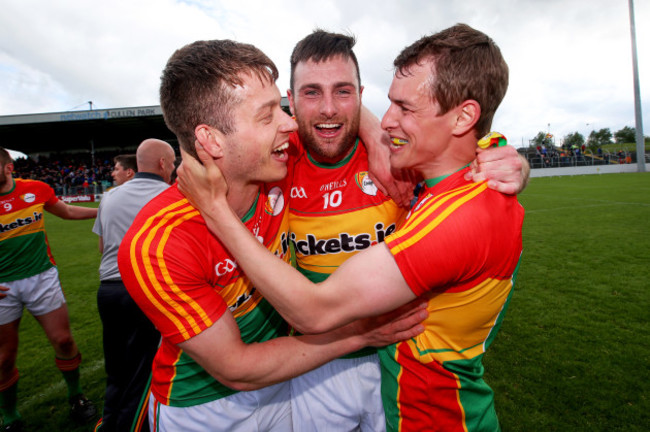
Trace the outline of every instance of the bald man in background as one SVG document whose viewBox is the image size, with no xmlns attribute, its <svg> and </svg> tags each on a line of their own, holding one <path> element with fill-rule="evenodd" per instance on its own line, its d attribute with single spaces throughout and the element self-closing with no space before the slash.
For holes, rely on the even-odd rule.
<svg viewBox="0 0 650 432">
<path fill-rule="evenodd" d="M 93 230 L 99 237 L 99 248 L 102 258 L 99 270 L 100 282 L 97 299 L 99 312 L 103 327 L 103 343 L 107 378 L 103 416 L 96 431 L 148 431 L 146 404 L 148 397 L 143 398 L 144 393 L 148 393 L 151 364 L 160 340 L 160 334 L 133 301 L 122 282 L 117 263 L 117 252 L 124 235 L 143 206 L 169 186 L 174 168 L 175 154 L 173 149 L 167 142 L 155 139 L 147 139 L 140 144 L 136 153 L 138 171 L 132 179 L 106 193 L 101 201 Z M 144 412 L 140 412 L 142 401 L 145 402 Z"/>
</svg>

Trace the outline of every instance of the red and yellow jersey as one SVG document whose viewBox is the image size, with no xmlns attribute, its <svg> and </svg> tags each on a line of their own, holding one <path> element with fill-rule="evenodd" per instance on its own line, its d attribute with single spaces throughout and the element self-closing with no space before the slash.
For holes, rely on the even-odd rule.
<svg viewBox="0 0 650 432">
<path fill-rule="evenodd" d="M 303 153 L 296 163 L 293 185 L 291 189 L 290 214 L 291 241 L 294 246 L 297 266 L 299 270 L 314 282 L 319 282 L 325 279 L 332 273 L 346 260 L 358 252 L 383 241 L 386 236 L 395 231 L 398 220 L 407 213 L 377 188 L 368 176 L 368 157 L 365 147 L 358 140 L 352 152 L 337 164 L 329 165 L 321 164 L 312 159 L 307 152 Z M 300 143 L 296 133 L 291 136 L 293 142 Z"/>
<path fill-rule="evenodd" d="M 424 321 L 425 331 L 417 337 L 380 350 L 382 365 L 382 391 L 389 429 L 405 431 L 418 430 L 439 431 L 498 430 L 498 422 L 493 404 L 493 393 L 483 380 L 482 357 L 498 331 L 512 293 L 513 283 L 522 250 L 521 231 L 525 212 L 514 196 L 504 195 L 487 188 L 486 183 L 472 183 L 464 180 L 464 169 L 425 190 L 401 227 L 385 241 L 409 286 L 415 294 L 428 300 L 429 317 Z"/>
<path fill-rule="evenodd" d="M 162 342 L 153 362 L 152 391 L 159 402 L 174 406 L 192 406 L 227 396 L 236 392 L 217 381 L 176 345 L 187 340 L 207 329 L 227 311 L 233 314 L 245 343 L 261 342 L 287 334 L 286 323 L 253 286 L 237 265 L 233 257 L 209 231 L 204 220 L 179 191 L 176 186 L 172 186 L 148 203 L 138 215 L 122 242 L 118 255 L 118 263 L 123 280 L 130 294 L 162 334 Z M 247 227 L 269 250 L 289 262 L 287 195 L 288 185 L 286 181 L 262 186 L 257 200 L 243 221 Z"/>
<path fill-rule="evenodd" d="M 373 245 L 383 241 L 386 236 L 395 231 L 398 221 L 405 216 L 406 211 L 400 208 L 377 188 L 368 176 L 368 156 L 364 145 L 358 139 L 350 154 L 338 163 L 329 165 L 318 163 L 305 151 L 296 163 L 293 185 L 291 189 L 290 214 L 290 237 L 294 250 L 298 270 L 315 283 L 323 281 L 345 261 L 355 254 Z M 351 358 L 368 355 L 377 352 L 375 348 L 368 347 L 356 352 L 348 354 L 343 358 Z M 290 140 L 301 146 L 298 135 L 294 132 Z"/>
<path fill-rule="evenodd" d="M 44 219 L 44 207 L 56 204 L 58 200 L 52 188 L 44 182 L 32 180 L 15 179 L 13 188 L 8 192 L 0 195 L 0 282 L 19 280 L 36 275 L 54 266 L 55 262 L 50 250 L 45 230 Z"/>
</svg>

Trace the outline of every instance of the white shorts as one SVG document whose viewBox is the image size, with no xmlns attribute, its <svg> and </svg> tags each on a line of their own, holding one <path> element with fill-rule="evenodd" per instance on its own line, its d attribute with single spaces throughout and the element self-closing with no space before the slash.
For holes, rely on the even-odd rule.
<svg viewBox="0 0 650 432">
<path fill-rule="evenodd" d="M 314 370 L 295 378 L 291 382 L 293 427 L 295 431 L 306 432 L 334 432 L 361 431 L 376 432 L 386 431 L 385 418 L 380 390 L 381 376 L 378 354 L 372 354 L 364 357 L 334 360 Z"/>
<path fill-rule="evenodd" d="M 7 324 L 21 318 L 24 306 L 33 316 L 40 316 L 60 308 L 65 302 L 58 275 L 58 271 L 55 266 L 39 274 L 23 279 L 7 282 L 0 282 L 0 285 L 8 287 L 9 291 L 3 292 L 8 295 L 0 300 L 0 325 Z"/>
<path fill-rule="evenodd" d="M 239 392 L 224 398 L 191 407 L 174 407 L 161 404 L 151 395 L 149 405 L 149 418 L 150 430 L 154 432 L 204 432 L 208 431 L 219 432 L 260 432 L 264 431 L 287 432 L 292 432 L 291 415 L 290 392 L 289 381 L 257 390 L 246 392 Z"/>
</svg>

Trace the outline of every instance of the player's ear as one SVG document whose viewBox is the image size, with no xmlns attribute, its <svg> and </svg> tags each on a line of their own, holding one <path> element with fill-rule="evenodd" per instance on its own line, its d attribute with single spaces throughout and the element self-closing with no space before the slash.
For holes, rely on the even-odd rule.
<svg viewBox="0 0 650 432">
<path fill-rule="evenodd" d="M 453 131 L 454 135 L 463 135 L 472 130 L 480 118 L 481 112 L 481 108 L 478 102 L 472 99 L 463 101 L 460 105 L 455 108 L 456 112 L 456 116 Z"/>
<path fill-rule="evenodd" d="M 289 102 L 289 106 L 292 116 L 295 116 L 294 101 L 294 97 L 293 93 L 291 89 L 288 89 L 287 91 L 287 95 Z"/>
<path fill-rule="evenodd" d="M 223 145 L 225 141 L 225 137 L 222 132 L 205 124 L 200 124 L 195 129 L 195 134 L 196 138 L 208 154 L 212 157 L 216 159 L 223 157 Z"/>
</svg>

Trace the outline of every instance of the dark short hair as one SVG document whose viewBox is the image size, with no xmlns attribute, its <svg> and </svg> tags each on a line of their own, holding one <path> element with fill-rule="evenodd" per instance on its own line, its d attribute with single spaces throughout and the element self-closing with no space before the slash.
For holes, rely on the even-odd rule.
<svg viewBox="0 0 650 432">
<path fill-rule="evenodd" d="M 494 115 L 506 92 L 508 85 L 508 67 L 498 47 L 492 39 L 483 33 L 465 24 L 459 24 L 435 34 L 424 37 L 404 49 L 393 62 L 397 72 L 407 75 L 411 66 L 431 61 L 432 69 L 432 76 L 430 93 L 432 100 L 438 103 L 441 109 L 440 116 L 467 100 L 476 100 L 481 108 L 481 115 L 475 127 L 477 139 L 489 132 Z"/>
<path fill-rule="evenodd" d="M 359 87 L 361 84 L 359 66 L 356 56 L 353 50 L 356 40 L 354 36 L 329 32 L 319 29 L 317 29 L 297 43 L 293 50 L 290 60 L 291 65 L 290 88 L 294 90 L 294 73 L 298 63 L 311 60 L 317 63 L 329 60 L 334 57 L 340 56 L 344 59 L 351 59 L 355 65 Z"/>
<path fill-rule="evenodd" d="M 175 52 L 168 61 L 161 77 L 160 96 L 161 107 L 167 127 L 175 133 L 183 150 L 196 157 L 194 128 L 200 124 L 206 124 L 219 130 L 226 135 L 235 131 L 232 109 L 240 102 L 234 91 L 235 87 L 242 85 L 244 74 L 251 74 L 263 81 L 275 82 L 278 77 L 277 67 L 262 51 L 252 45 L 228 40 L 195 41 L 185 46 Z"/>
<path fill-rule="evenodd" d="M 114 164 L 120 163 L 122 167 L 126 170 L 127 169 L 131 169 L 135 172 L 138 172 L 137 165 L 136 154 L 121 154 L 123 155 L 118 155 L 113 158 Z"/>
<path fill-rule="evenodd" d="M 0 148 L 0 164 L 3 166 L 13 162 L 13 159 L 10 154 L 5 148 L 1 147 Z"/>
</svg>

